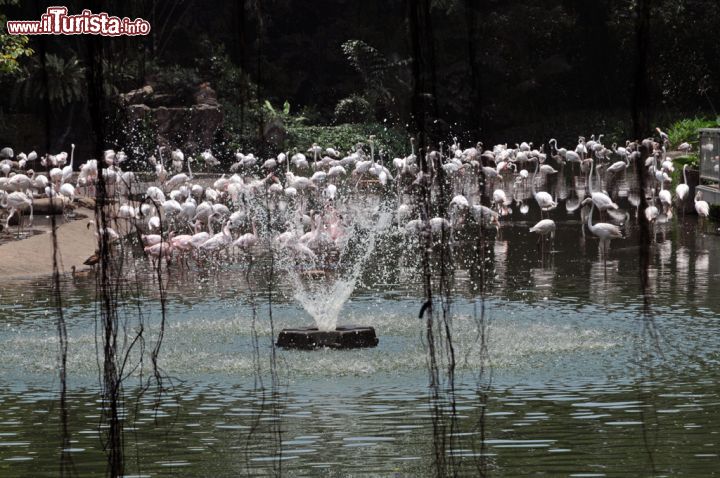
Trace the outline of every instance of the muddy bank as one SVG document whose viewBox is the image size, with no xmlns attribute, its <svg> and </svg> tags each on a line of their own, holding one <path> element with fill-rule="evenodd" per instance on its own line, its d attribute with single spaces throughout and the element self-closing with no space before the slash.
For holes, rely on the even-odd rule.
<svg viewBox="0 0 720 478">
<path fill-rule="evenodd" d="M 16 240 L 0 245 L 0 274 L 4 278 L 11 278 L 28 277 L 53 274 L 52 259 L 53 250 L 51 228 L 41 228 L 43 232 L 24 239 Z M 86 218 L 74 220 L 66 223 L 61 216 L 57 217 L 58 224 L 57 235 L 59 254 L 59 268 L 61 273 L 70 273 L 72 265 L 80 269 L 86 268 L 82 263 L 95 252 L 96 240 L 94 234 L 94 227 L 88 228 L 87 224 L 93 217 L 93 211 L 86 209 L 77 209 L 78 215 L 86 216 Z"/>
</svg>

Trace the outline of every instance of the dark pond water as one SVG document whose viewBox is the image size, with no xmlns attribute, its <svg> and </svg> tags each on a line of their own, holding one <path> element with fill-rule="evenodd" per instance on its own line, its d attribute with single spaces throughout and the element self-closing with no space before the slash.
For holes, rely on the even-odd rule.
<svg viewBox="0 0 720 478">
<path fill-rule="evenodd" d="M 720 346 L 720 238 L 698 232 L 695 217 L 659 226 L 649 271 L 650 316 L 643 314 L 636 227 L 631 220 L 626 239 L 614 241 L 608 257 L 599 257 L 596 239 L 581 240 L 579 221 L 557 212 L 558 231 L 550 254 L 541 255 L 522 215 L 487 237 L 484 318 L 487 329 L 487 361 L 478 343 L 479 266 L 465 259 L 476 242 L 460 239 L 455 245 L 452 303 L 453 333 L 459 365 L 455 391 L 457 423 L 443 450 L 462 476 L 477 476 L 480 468 L 497 477 L 536 474 L 552 476 L 708 476 L 720 473 L 720 373 L 717 368 Z M 269 321 L 265 280 L 254 276 L 247 281 L 243 264 L 215 269 L 172 270 L 167 276 L 168 323 L 160 355 L 167 390 L 160 396 L 153 389 L 139 396 L 138 385 L 148 372 L 127 379 L 123 410 L 128 476 L 228 476 L 281 474 L 291 476 L 432 476 L 435 413 L 430 400 L 424 326 L 417 316 L 423 293 L 415 253 L 384 253 L 381 246 L 343 312 L 340 322 L 373 325 L 381 338 L 378 348 L 358 351 L 277 352 L 277 388 L 270 387 L 271 330 L 309 323 L 311 319 L 296 303 L 279 275 L 273 301 L 273 325 Z M 56 319 L 48 278 L 2 284 L 0 304 L 0 476 L 57 476 L 60 462 Z M 66 451 L 80 476 L 105 472 L 96 342 L 95 281 L 89 277 L 63 280 L 63 298 L 69 334 L 68 366 L 70 446 Z M 148 348 L 154 343 L 160 318 L 156 282 L 140 263 L 130 283 L 138 285 L 122 297 L 121 321 L 132 333 L 142 312 Z M 479 381 L 480 366 L 488 367 Z"/>
</svg>

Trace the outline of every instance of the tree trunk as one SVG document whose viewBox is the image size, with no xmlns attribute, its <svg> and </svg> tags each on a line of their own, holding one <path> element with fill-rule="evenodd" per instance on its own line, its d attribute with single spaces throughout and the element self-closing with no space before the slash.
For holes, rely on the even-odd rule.
<svg viewBox="0 0 720 478">
<path fill-rule="evenodd" d="M 637 0 L 636 9 L 635 37 L 636 41 L 636 54 L 634 76 L 634 82 L 632 102 L 632 111 L 633 133 L 636 139 L 642 139 L 643 136 L 648 134 L 650 129 L 649 125 L 650 121 L 647 73 L 647 65 L 649 41 L 650 13 L 650 4 L 649 0 Z"/>
<path fill-rule="evenodd" d="M 470 76 L 469 80 L 470 90 L 470 112 L 468 120 L 468 125 L 472 130 L 478 134 L 483 131 L 482 88 L 482 72 L 481 63 L 478 57 L 478 50 L 482 50 L 481 40 L 482 38 L 482 21 L 481 8 L 485 6 L 485 0 L 465 0 L 465 13 L 467 36 L 467 49 L 469 72 Z"/>
<path fill-rule="evenodd" d="M 408 17 L 410 30 L 412 58 L 412 74 L 414 82 L 412 105 L 412 111 L 417 137 L 417 143 L 420 150 L 425 151 L 432 139 L 428 130 L 428 125 L 431 121 L 429 115 L 437 116 L 437 102 L 435 82 L 436 77 L 435 72 L 432 31 L 431 25 L 429 0 L 408 0 Z M 419 155 L 420 163 L 424 165 L 423 155 Z"/>
</svg>

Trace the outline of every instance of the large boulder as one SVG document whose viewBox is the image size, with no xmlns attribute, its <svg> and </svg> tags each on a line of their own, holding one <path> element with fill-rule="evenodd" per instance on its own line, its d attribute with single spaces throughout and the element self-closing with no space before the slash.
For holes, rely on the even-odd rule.
<svg viewBox="0 0 720 478">
<path fill-rule="evenodd" d="M 149 103 L 154 93 L 154 89 L 151 85 L 147 85 L 143 87 L 120 95 L 121 101 L 126 104 L 131 105 Z"/>
<path fill-rule="evenodd" d="M 219 106 L 216 93 L 210 86 L 209 83 L 202 83 L 194 94 L 193 97 L 196 105 L 200 105 Z"/>
<path fill-rule="evenodd" d="M 193 151 L 200 151 L 211 147 L 217 130 L 223 125 L 224 116 L 214 91 L 207 82 L 199 85 L 193 95 L 194 102 L 191 106 L 174 105 L 167 99 L 172 96 L 155 90 L 149 85 L 119 96 L 125 109 L 130 123 L 139 127 L 145 127 L 149 124 L 155 136 L 155 141 L 159 146 L 174 147 L 179 147 Z"/>
</svg>

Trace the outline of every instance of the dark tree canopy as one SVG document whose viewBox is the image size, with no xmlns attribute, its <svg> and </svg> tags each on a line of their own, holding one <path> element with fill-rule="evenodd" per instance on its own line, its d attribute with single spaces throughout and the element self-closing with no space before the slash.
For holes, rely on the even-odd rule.
<svg viewBox="0 0 720 478">
<path fill-rule="evenodd" d="M 19 68 L 3 69 L 1 104 L 0 141 L 37 141 L 32 134 L 18 134 L 19 124 L 29 126 L 34 116 L 47 126 L 50 148 L 65 148 L 73 130 L 91 129 L 86 69 L 102 66 L 102 92 L 109 124 L 116 95 L 151 84 L 169 104 L 184 104 L 203 83 L 214 90 L 226 116 L 217 138 L 218 145 L 273 147 L 276 125 L 286 140 L 294 138 L 292 127 L 333 125 L 345 122 L 389 125 L 409 133 L 417 127 L 412 117 L 414 86 L 419 80 L 412 67 L 418 53 L 413 48 L 412 16 L 418 5 L 427 4 L 428 14 L 416 25 L 424 53 L 422 102 L 436 136 L 457 136 L 465 142 L 545 141 L 549 136 L 572 139 L 578 134 L 603 133 L 620 137 L 647 134 L 653 126 L 689 116 L 716 116 L 720 45 L 713 37 L 720 22 L 720 4 L 713 0 L 544 0 L 524 3 L 495 0 L 449 0 L 361 2 L 347 0 L 201 1 L 96 1 L 94 7 L 115 15 L 146 18 L 153 25 L 150 36 L 93 39 L 86 36 L 30 36 L 31 57 L 17 57 Z M 53 2 L 37 0 L 3 6 L 7 19 L 35 19 Z M 51 72 L 47 95 L 40 91 L 43 67 Z M 72 14 L 87 8 L 87 2 L 65 2 Z M 119 136 L 110 129 L 105 142 L 121 142 Z M 101 46 L 102 58 L 89 56 Z"/>
</svg>

